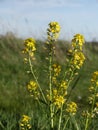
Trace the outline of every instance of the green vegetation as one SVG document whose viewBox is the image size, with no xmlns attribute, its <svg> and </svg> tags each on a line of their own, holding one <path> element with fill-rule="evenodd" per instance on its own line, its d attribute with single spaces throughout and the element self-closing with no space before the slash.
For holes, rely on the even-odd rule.
<svg viewBox="0 0 98 130">
<path fill-rule="evenodd" d="M 15 37 L 16 36 L 1 36 L 0 39 L 0 90 L 0 130 L 18 130 L 19 128 L 19 121 L 21 117 L 22 114 L 29 113 L 30 116 L 35 115 L 37 119 L 38 116 L 40 118 L 37 122 L 36 119 L 33 123 L 35 126 L 35 130 L 39 130 L 43 128 L 43 126 L 41 123 L 42 121 L 44 125 L 45 120 L 43 119 L 41 122 L 42 113 L 40 113 L 40 107 L 36 112 L 36 116 L 34 112 L 31 110 L 35 109 L 37 104 L 33 102 L 29 95 L 29 94 L 26 89 L 25 86 L 29 80 L 29 76 L 26 74 L 29 69 L 29 65 L 24 65 L 23 58 L 23 56 L 21 52 L 23 48 L 23 40 Z M 86 100 L 88 96 L 88 88 L 90 84 L 90 82 L 91 76 L 94 71 L 98 70 L 98 43 L 96 42 L 92 42 L 90 43 L 86 43 L 84 47 L 84 52 L 86 56 L 86 60 L 84 65 L 80 71 L 80 76 L 78 81 L 73 90 L 73 95 L 71 95 L 71 98 L 79 103 L 81 109 L 84 109 L 84 107 L 88 107 L 87 100 Z M 44 72 L 45 71 L 41 71 L 44 66 L 44 63 L 46 63 L 46 55 L 47 55 L 44 48 L 44 42 L 38 40 L 37 43 L 37 47 L 39 51 L 36 52 L 36 56 L 38 60 L 38 63 L 34 62 L 34 66 L 36 67 L 38 74 L 40 77 L 40 83 L 44 85 L 46 81 L 43 79 L 45 79 L 45 75 L 41 76 Z M 61 65 L 66 64 L 65 62 L 64 64 L 65 54 L 68 53 L 68 49 L 70 45 L 68 42 L 64 41 L 58 41 L 59 44 L 56 45 L 56 54 L 55 61 L 61 63 Z M 97 125 L 92 129 L 97 130 L 98 126 Z M 71 127 L 70 125 L 70 130 L 71 130 L 72 125 Z"/>
</svg>

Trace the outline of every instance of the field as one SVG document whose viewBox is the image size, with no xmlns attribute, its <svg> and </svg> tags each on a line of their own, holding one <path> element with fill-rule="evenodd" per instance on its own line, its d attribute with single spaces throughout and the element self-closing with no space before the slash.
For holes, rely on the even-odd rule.
<svg viewBox="0 0 98 130">
<path fill-rule="evenodd" d="M 32 76 L 28 76 L 27 71 L 29 71 L 29 67 L 28 64 L 24 64 L 22 51 L 23 47 L 23 39 L 18 38 L 13 35 L 11 36 L 0 36 L 0 88 L 0 130 L 19 130 L 19 120 L 20 122 L 21 115 L 26 114 L 30 115 L 32 117 L 36 119 L 31 123 L 35 126 L 34 130 L 44 130 L 43 126 L 45 125 L 44 123 L 45 119 L 42 120 L 42 116 L 43 116 L 40 110 L 44 108 L 41 108 L 37 109 L 35 108 L 38 108 L 36 102 L 32 101 L 32 99 L 27 91 L 25 86 Z M 80 71 L 79 79 L 75 85 L 74 89 L 72 91 L 71 99 L 79 104 L 80 107 L 80 111 L 85 108 L 88 108 L 87 100 L 88 94 L 89 96 L 88 88 L 90 85 L 90 81 L 92 74 L 94 71 L 98 71 L 98 43 L 93 41 L 91 42 L 86 42 L 84 46 L 84 53 L 86 57 L 86 60 L 83 66 L 79 71 Z M 44 73 L 45 64 L 47 64 L 46 59 L 45 59 L 47 54 L 46 53 L 44 49 L 44 41 L 37 40 L 36 42 L 38 50 L 36 53 L 37 61 L 38 62 L 34 62 L 34 65 L 38 75 L 40 78 L 39 80 L 43 87 L 46 83 L 45 78 L 45 71 Z M 70 45 L 70 43 L 66 41 L 60 40 L 59 40 L 56 46 L 56 52 L 55 61 L 61 64 L 64 68 L 63 64 L 66 64 L 65 61 L 66 58 L 65 55 L 67 52 Z M 98 130 L 98 126 L 96 122 L 95 123 L 95 129 L 92 125 L 92 130 Z M 32 111 L 36 109 L 36 114 L 35 115 L 34 111 Z M 68 130 L 71 130 L 71 126 L 70 129 Z"/>
</svg>

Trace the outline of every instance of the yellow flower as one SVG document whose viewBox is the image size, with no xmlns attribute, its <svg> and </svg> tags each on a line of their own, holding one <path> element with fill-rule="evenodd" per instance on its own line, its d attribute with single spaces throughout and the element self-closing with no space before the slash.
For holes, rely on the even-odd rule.
<svg viewBox="0 0 98 130">
<path fill-rule="evenodd" d="M 54 105 L 55 105 L 59 108 L 63 105 L 65 101 L 64 97 L 60 95 L 61 96 L 56 95 L 58 96 L 54 96 Z"/>
<path fill-rule="evenodd" d="M 75 49 L 79 49 L 82 50 L 82 47 L 84 43 L 84 39 L 83 35 L 79 34 L 76 34 L 72 40 L 72 45 Z"/>
<path fill-rule="evenodd" d="M 60 24 L 59 26 L 58 22 L 50 22 L 49 25 L 49 32 L 55 33 L 59 33 L 60 31 Z"/>
<path fill-rule="evenodd" d="M 53 89 L 53 94 L 52 92 L 53 96 L 52 95 L 53 100 L 52 98 L 52 103 L 58 108 L 59 108 L 65 103 L 66 99 L 61 95 L 60 95 L 58 90 L 54 88 Z M 50 102 L 50 97 L 49 92 L 48 90 L 47 98 Z"/>
<path fill-rule="evenodd" d="M 28 122 L 31 118 L 29 116 L 25 115 L 23 115 L 22 120 L 24 122 Z"/>
<path fill-rule="evenodd" d="M 31 125 L 30 124 L 31 118 L 29 116 L 25 115 L 23 115 L 20 122 L 20 126 L 21 130 L 24 130 L 22 129 L 27 130 L 31 129 Z"/>
<path fill-rule="evenodd" d="M 90 95 L 88 98 L 90 104 L 93 104 L 94 103 L 95 105 L 98 97 L 98 71 L 96 71 L 92 74 L 91 83 L 91 87 L 89 87 Z"/>
<path fill-rule="evenodd" d="M 84 42 L 84 39 L 82 35 L 80 34 L 76 34 L 72 40 L 72 49 L 69 50 L 69 53 L 71 60 L 70 64 L 71 62 L 71 70 L 76 69 L 74 68 L 79 69 L 80 69 L 84 62 L 85 58 L 85 57 L 82 51 L 83 46 Z"/>
<path fill-rule="evenodd" d="M 77 52 L 74 52 L 72 61 L 71 62 L 72 66 L 74 66 L 74 68 L 80 69 L 84 62 L 85 58 L 84 54 L 80 51 L 79 52 L 75 51 Z"/>
<path fill-rule="evenodd" d="M 60 74 L 61 70 L 61 66 L 56 64 L 53 64 L 52 69 L 53 67 L 54 76 L 58 76 Z"/>
<path fill-rule="evenodd" d="M 35 40 L 33 38 L 29 38 L 25 40 L 24 43 L 25 47 L 28 47 L 26 48 L 33 50 L 31 51 L 35 51 L 36 50 L 35 45 Z"/>
<path fill-rule="evenodd" d="M 56 86 L 57 84 L 57 80 L 56 76 L 52 76 L 52 81 Z"/>
<path fill-rule="evenodd" d="M 92 92 L 95 90 L 93 86 L 91 86 L 90 88 L 89 86 L 89 91 Z"/>
<path fill-rule="evenodd" d="M 38 99 L 39 95 L 38 86 L 36 82 L 34 81 L 30 81 L 27 85 L 27 90 L 29 91 L 30 95 L 35 97 L 35 99 Z"/>
<path fill-rule="evenodd" d="M 96 106 L 98 109 L 98 102 L 96 102 Z"/>
<path fill-rule="evenodd" d="M 94 96 L 93 94 L 89 96 L 88 99 L 90 104 L 94 103 L 93 102 Z"/>
<path fill-rule="evenodd" d="M 95 71 L 92 76 L 91 81 L 94 86 L 94 83 L 97 87 L 98 85 L 98 71 Z"/>
<path fill-rule="evenodd" d="M 98 81 L 96 81 L 96 85 L 98 86 Z"/>
<path fill-rule="evenodd" d="M 61 88 L 67 89 L 67 82 L 66 81 L 62 81 L 60 85 L 60 89 Z"/>
<path fill-rule="evenodd" d="M 88 111 L 87 109 L 86 111 L 84 111 L 82 112 L 82 116 L 86 117 L 90 117 L 91 115 Z"/>
<path fill-rule="evenodd" d="M 71 114 L 75 115 L 75 114 L 77 110 L 77 104 L 75 102 L 71 102 L 67 104 L 67 106 L 66 111 Z"/>
<path fill-rule="evenodd" d="M 58 93 L 57 89 L 53 89 L 53 94 L 55 97 Z"/>
<path fill-rule="evenodd" d="M 38 87 L 36 82 L 34 81 L 30 81 L 28 85 L 27 86 L 28 90 L 31 92 L 37 89 Z"/>
<path fill-rule="evenodd" d="M 67 95 L 67 82 L 63 80 L 62 80 L 60 84 L 58 86 L 58 90 L 60 94 L 64 97 Z"/>
<path fill-rule="evenodd" d="M 74 37 L 75 39 L 83 43 L 84 43 L 84 39 L 83 35 L 79 34 L 76 34 Z"/>
<path fill-rule="evenodd" d="M 25 48 L 24 48 L 22 52 L 24 53 L 28 53 L 31 57 L 35 54 L 33 54 L 36 49 L 35 44 L 35 40 L 33 38 L 29 38 L 25 40 L 24 43 Z"/>
<path fill-rule="evenodd" d="M 24 58 L 24 63 L 27 63 L 28 61 L 28 59 L 26 58 Z"/>
<path fill-rule="evenodd" d="M 47 36 L 48 40 L 48 41 L 52 41 L 57 39 L 59 35 L 60 30 L 60 26 L 58 22 L 50 22 L 49 25 L 49 29 L 48 27 L 47 32 L 48 38 Z"/>
</svg>

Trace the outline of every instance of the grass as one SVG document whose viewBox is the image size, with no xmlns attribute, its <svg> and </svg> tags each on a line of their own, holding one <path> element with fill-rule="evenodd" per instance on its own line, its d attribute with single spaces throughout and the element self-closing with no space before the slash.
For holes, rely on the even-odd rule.
<svg viewBox="0 0 98 130">
<path fill-rule="evenodd" d="M 30 80 L 26 74 L 26 70 L 30 70 L 29 69 L 28 65 L 24 65 L 23 60 L 23 56 L 21 53 L 21 51 L 23 47 L 23 40 L 15 37 L 16 36 L 1 36 L 0 39 L 0 57 L 1 55 L 0 62 L 0 129 L 3 130 L 12 130 L 19 129 L 18 122 L 19 124 L 20 116 L 25 113 L 29 113 L 32 116 L 39 117 L 38 121 L 33 122 L 34 127 L 35 125 L 35 130 L 39 129 L 39 128 L 43 129 L 43 126 L 40 125 L 43 124 L 45 120 L 41 120 L 42 114 L 37 110 L 36 110 L 36 114 L 32 112 L 32 109 L 36 109 L 36 104 L 37 103 L 32 104 L 32 101 L 25 87 L 26 83 Z M 85 54 L 87 59 L 83 67 L 80 71 L 80 78 L 75 87 L 73 90 L 73 95 L 70 97 L 80 103 L 81 109 L 88 106 L 86 101 L 88 94 L 88 88 L 90 84 L 90 81 L 91 75 L 94 71 L 98 70 L 98 43 L 96 42 L 92 42 L 90 43 L 86 43 L 84 49 Z M 38 40 L 37 43 L 37 47 L 39 51 L 36 52 L 36 57 L 38 58 L 38 62 L 37 63 L 35 62 L 34 64 L 37 70 L 38 74 L 41 78 L 40 77 L 40 82 L 44 87 L 46 82 L 44 79 L 45 79 L 45 72 L 40 70 L 44 67 L 46 67 L 44 62 L 47 62 L 45 58 L 46 53 L 44 47 L 41 47 L 45 44 L 43 42 Z M 65 60 L 65 53 L 67 53 L 67 51 L 70 45 L 68 42 L 64 41 L 59 41 L 59 45 L 56 45 L 56 54 L 55 61 L 60 63 L 63 64 Z M 97 130 L 96 128 L 93 130 Z"/>
</svg>

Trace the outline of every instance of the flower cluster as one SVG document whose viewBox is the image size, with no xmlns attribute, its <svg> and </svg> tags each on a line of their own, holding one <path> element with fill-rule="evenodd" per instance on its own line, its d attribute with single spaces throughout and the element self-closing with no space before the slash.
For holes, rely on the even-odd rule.
<svg viewBox="0 0 98 130">
<path fill-rule="evenodd" d="M 36 100 L 39 96 L 38 86 L 36 82 L 34 81 L 30 81 L 27 85 L 27 89 L 32 97 L 33 95 Z"/>
<path fill-rule="evenodd" d="M 91 81 L 92 83 L 97 85 L 98 87 L 98 71 L 95 71 L 93 74 Z"/>
<path fill-rule="evenodd" d="M 71 114 L 74 115 L 76 114 L 77 110 L 77 104 L 75 102 L 71 102 L 67 104 L 67 106 L 66 111 Z"/>
<path fill-rule="evenodd" d="M 98 117 L 98 102 L 96 102 L 94 111 L 95 113 L 95 115 L 96 113 Z"/>
<path fill-rule="evenodd" d="M 91 118 L 96 118 L 94 117 L 98 116 L 98 107 L 96 102 L 95 106 L 92 111 L 88 111 L 88 110 L 82 112 L 82 116 L 88 118 L 86 117 Z"/>
<path fill-rule="evenodd" d="M 83 45 L 84 43 L 84 39 L 83 35 L 77 34 L 76 34 L 72 40 L 72 45 L 74 49 L 78 49 L 82 50 Z"/>
<path fill-rule="evenodd" d="M 55 95 L 57 96 L 54 95 L 53 101 L 54 105 L 56 105 L 59 109 L 65 102 L 65 100 L 63 96 L 61 95 Z"/>
<path fill-rule="evenodd" d="M 59 94 L 57 89 L 53 89 L 53 104 L 56 106 L 58 107 L 56 108 L 60 108 L 65 102 L 66 101 L 63 96 Z M 48 95 L 48 97 L 49 97 L 49 96 Z"/>
<path fill-rule="evenodd" d="M 65 102 L 66 100 L 63 95 L 59 93 L 59 91 L 55 88 L 53 88 L 52 91 L 53 91 L 52 96 L 52 102 L 51 103 L 55 106 L 56 106 L 57 109 L 62 107 L 62 106 Z M 49 91 L 46 92 L 48 92 L 47 97 L 47 98 L 50 102 L 50 98 Z"/>
<path fill-rule="evenodd" d="M 53 90 L 53 102 L 52 103 L 56 106 L 58 107 L 56 108 L 61 108 L 64 103 L 66 102 L 67 88 L 67 82 L 63 80 L 62 79 L 61 83 L 57 83 L 55 87 L 51 90 Z M 50 100 L 49 91 L 47 95 L 48 100 Z"/>
<path fill-rule="evenodd" d="M 75 51 L 73 54 L 73 58 L 71 62 L 72 66 L 72 68 L 80 69 L 84 62 L 85 58 L 84 54 L 83 53 L 79 51 Z"/>
<path fill-rule="evenodd" d="M 61 66 L 56 64 L 53 64 L 52 67 L 53 76 L 52 74 L 52 80 L 54 84 L 57 84 L 57 80 L 56 82 L 58 75 L 59 77 L 59 75 L 61 71 Z"/>
<path fill-rule="evenodd" d="M 69 50 L 69 52 L 71 56 L 70 64 L 71 66 L 69 67 L 73 70 L 76 69 L 80 69 L 84 62 L 85 58 L 85 57 L 82 51 L 84 42 L 84 39 L 82 35 L 78 34 L 76 34 L 72 40 L 72 49 Z"/>
<path fill-rule="evenodd" d="M 23 115 L 20 122 L 20 129 L 23 130 L 27 130 L 31 129 L 31 125 L 30 122 L 31 118 L 29 116 L 25 115 Z"/>
<path fill-rule="evenodd" d="M 25 40 L 24 43 L 24 47 L 26 48 L 23 49 L 23 53 L 27 54 L 31 57 L 32 57 L 33 60 L 34 58 L 34 52 L 36 49 L 35 44 L 35 40 L 33 38 L 29 38 Z M 26 61 L 28 59 L 25 58 L 24 60 Z"/>
<path fill-rule="evenodd" d="M 56 64 L 53 64 L 52 69 L 53 67 L 54 76 L 58 76 L 60 74 L 61 70 L 61 66 Z"/>
<path fill-rule="evenodd" d="M 94 117 L 98 116 L 98 103 L 97 101 L 93 110 L 93 116 L 94 114 L 93 118 Z"/>
<path fill-rule="evenodd" d="M 63 95 L 64 98 L 67 94 L 67 87 L 68 87 L 67 83 L 68 85 L 67 81 L 62 80 L 59 86 L 58 85 L 58 90 L 61 95 Z"/>
<path fill-rule="evenodd" d="M 82 116 L 88 118 L 86 117 L 91 118 L 95 115 L 91 114 L 88 110 L 83 110 L 82 115 Z"/>
<path fill-rule="evenodd" d="M 58 38 L 60 30 L 60 26 L 58 22 L 50 22 L 49 24 L 49 28 L 47 29 L 48 41 L 53 41 L 54 39 L 54 41 Z"/>
<path fill-rule="evenodd" d="M 91 86 L 89 88 L 90 95 L 89 98 L 89 103 L 92 104 L 92 103 L 97 101 L 94 99 L 98 99 L 98 71 L 95 71 L 92 76 L 91 81 Z"/>
</svg>

